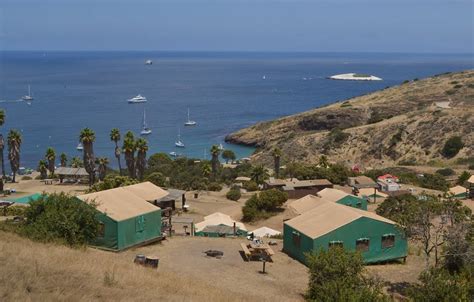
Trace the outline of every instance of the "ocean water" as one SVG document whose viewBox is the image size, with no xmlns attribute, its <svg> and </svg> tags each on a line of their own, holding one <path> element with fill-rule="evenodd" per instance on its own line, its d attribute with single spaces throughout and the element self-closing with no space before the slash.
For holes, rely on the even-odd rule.
<svg viewBox="0 0 474 302">
<path fill-rule="evenodd" d="M 389 86 L 397 85 L 407 79 L 422 78 L 436 74 L 474 68 L 473 55 L 444 55 L 332 53 L 251 53 L 175 52 L 0 52 L 0 107 L 6 110 L 7 120 L 1 131 L 5 135 L 11 127 L 22 131 L 21 165 L 35 168 L 48 146 L 72 156 L 81 155 L 76 149 L 80 129 L 90 127 L 96 132 L 95 153 L 100 156 L 108 156 L 113 164 L 114 145 L 109 139 L 110 128 L 118 127 L 123 134 L 129 129 L 139 134 L 144 107 L 147 114 L 147 122 L 153 133 L 146 137 L 150 147 L 149 153 L 174 151 L 190 157 L 208 158 L 210 145 L 222 143 L 227 148 L 234 150 L 240 158 L 253 153 L 253 148 L 224 144 L 224 138 L 227 134 L 260 121 L 268 120 L 318 107 L 336 101 L 368 93 Z M 384 79 L 379 82 L 328 81 L 327 76 L 350 72 L 373 74 Z M 138 94 L 145 96 L 149 101 L 144 104 L 128 104 L 126 100 Z M 30 106 L 20 99 L 26 92 L 29 84 L 35 99 Z M 199 124 L 195 127 L 184 127 L 188 107 L 191 112 L 191 118 Z M 174 145 L 178 132 L 186 145 L 185 149 L 177 149 Z M 143 63 L 147 59 L 153 60 L 153 65 L 147 66 Z"/>
</svg>

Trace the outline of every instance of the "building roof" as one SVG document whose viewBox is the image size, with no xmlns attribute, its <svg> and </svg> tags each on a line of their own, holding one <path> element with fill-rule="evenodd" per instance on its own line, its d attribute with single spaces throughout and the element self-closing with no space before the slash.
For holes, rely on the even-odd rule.
<svg viewBox="0 0 474 302">
<path fill-rule="evenodd" d="M 468 183 L 473 184 L 474 184 L 474 175 L 472 175 L 467 181 Z"/>
<path fill-rule="evenodd" d="M 378 177 L 377 179 L 382 180 L 391 179 L 398 180 L 398 177 L 390 174 L 385 174 L 383 175 Z"/>
<path fill-rule="evenodd" d="M 55 174 L 59 175 L 70 176 L 87 176 L 89 175 L 85 169 L 83 168 L 62 167 L 61 167 L 59 167 L 55 169 Z"/>
<path fill-rule="evenodd" d="M 284 186 L 284 189 L 290 190 L 296 188 L 300 188 L 318 186 L 328 186 L 333 184 L 328 180 L 326 179 L 300 180 L 296 178 L 280 179 L 270 178 L 270 179 L 265 181 L 268 185 L 277 186 Z"/>
<path fill-rule="evenodd" d="M 178 200 L 182 198 L 182 197 L 186 192 L 187 191 L 176 189 L 167 189 L 168 195 L 165 195 L 165 196 L 158 199 L 158 201 Z"/>
<path fill-rule="evenodd" d="M 215 212 L 217 213 L 214 213 L 204 217 L 204 221 L 197 223 L 195 226 L 197 232 L 202 231 L 208 226 L 217 225 L 226 225 L 232 227 L 233 227 L 234 221 L 235 223 L 237 228 L 241 229 L 239 230 L 247 231 L 247 230 L 244 224 L 240 222 L 238 222 L 234 220 L 228 215 L 219 212 Z"/>
<path fill-rule="evenodd" d="M 97 206 L 97 210 L 105 214 L 109 217 L 116 221 L 121 221 L 141 215 L 160 210 L 160 209 L 151 204 L 146 200 L 125 189 L 125 187 L 116 188 L 78 196 L 79 199 L 88 203 L 95 202 Z"/>
<path fill-rule="evenodd" d="M 459 185 L 456 186 L 449 189 L 449 192 L 455 195 L 462 194 L 462 193 L 466 193 L 467 191 L 468 190 L 464 187 Z"/>
<path fill-rule="evenodd" d="M 252 231 L 253 235 L 257 237 L 268 237 L 272 236 L 279 235 L 282 233 L 280 232 L 275 230 L 267 227 L 262 227 Z"/>
<path fill-rule="evenodd" d="M 350 177 L 350 179 L 354 181 L 356 187 L 359 186 L 370 186 L 375 187 L 377 186 L 376 182 L 375 182 L 369 177 L 362 175 L 363 176 Z"/>
<path fill-rule="evenodd" d="M 358 198 L 357 196 L 349 194 L 346 192 L 337 189 L 329 188 L 325 188 L 317 193 L 317 196 L 320 197 L 325 200 L 333 202 L 336 202 L 347 196 L 350 196 Z"/>
<path fill-rule="evenodd" d="M 127 191 L 132 193 L 137 196 L 145 200 L 150 201 L 154 201 L 164 197 L 170 194 L 166 191 L 155 185 L 150 182 L 143 182 L 133 185 L 131 185 L 123 187 L 122 188 Z"/>
<path fill-rule="evenodd" d="M 361 196 L 366 196 L 370 197 L 374 195 L 374 188 L 361 188 L 359 189 L 358 189 L 360 197 Z M 376 195 L 380 196 L 384 198 L 387 198 L 388 196 L 388 194 L 378 191 L 380 190 L 375 190 Z"/>
<path fill-rule="evenodd" d="M 250 177 L 240 176 L 236 178 L 235 177 L 235 181 L 250 181 L 251 179 Z"/>
<path fill-rule="evenodd" d="M 308 211 L 313 209 L 321 200 L 321 198 L 313 195 L 307 195 L 299 199 L 292 201 L 289 202 L 288 207 L 294 211 L 295 213 L 299 215 L 307 212 Z"/>
<path fill-rule="evenodd" d="M 315 205 L 315 208 L 283 223 L 313 239 L 317 238 L 354 221 L 360 218 L 364 217 L 375 220 L 394 225 L 396 223 L 374 213 L 323 200 Z"/>
</svg>

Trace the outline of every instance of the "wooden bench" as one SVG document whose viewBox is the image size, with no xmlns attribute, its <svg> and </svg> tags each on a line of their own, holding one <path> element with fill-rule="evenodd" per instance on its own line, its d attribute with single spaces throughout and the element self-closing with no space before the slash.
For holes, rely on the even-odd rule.
<svg viewBox="0 0 474 302">
<path fill-rule="evenodd" d="M 267 248 L 266 251 L 269 256 L 271 256 L 275 255 L 275 253 L 271 248 Z"/>
<path fill-rule="evenodd" d="M 240 244 L 243 251 L 248 261 L 249 261 L 251 257 L 251 253 L 249 249 L 248 248 L 245 243 L 242 243 Z"/>
</svg>

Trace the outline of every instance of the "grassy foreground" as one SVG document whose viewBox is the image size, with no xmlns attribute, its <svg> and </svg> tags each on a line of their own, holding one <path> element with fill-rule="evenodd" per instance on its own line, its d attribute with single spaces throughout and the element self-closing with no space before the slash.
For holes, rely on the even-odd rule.
<svg viewBox="0 0 474 302">
<path fill-rule="evenodd" d="M 117 254 L 90 249 L 80 250 L 71 249 L 64 246 L 36 243 L 13 234 L 0 231 L 0 301 L 88 301 L 96 300 L 107 301 L 151 301 L 243 301 L 245 297 L 239 297 L 234 293 L 230 294 L 215 288 L 208 284 L 169 272 L 162 272 L 140 267 L 133 264 L 129 254 Z"/>
</svg>

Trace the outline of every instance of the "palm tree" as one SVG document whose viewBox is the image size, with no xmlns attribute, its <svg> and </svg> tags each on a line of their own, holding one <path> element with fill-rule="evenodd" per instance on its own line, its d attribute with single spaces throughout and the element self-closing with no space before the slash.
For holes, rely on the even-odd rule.
<svg viewBox="0 0 474 302">
<path fill-rule="evenodd" d="M 47 161 L 48 165 L 48 169 L 50 173 L 51 177 L 54 173 L 55 167 L 55 161 L 56 155 L 55 150 L 51 147 L 49 147 L 46 152 L 45 157 L 45 158 Z"/>
<path fill-rule="evenodd" d="M 62 167 L 66 167 L 67 165 L 67 160 L 68 162 L 67 155 L 65 153 L 61 153 L 60 156 L 60 162 Z"/>
<path fill-rule="evenodd" d="M 329 162 L 327 156 L 323 155 L 321 155 L 319 161 L 319 166 L 323 167 L 324 168 L 328 168 L 329 166 Z"/>
<path fill-rule="evenodd" d="M 114 142 L 115 144 L 115 156 L 118 162 L 119 170 L 120 175 L 122 175 L 121 161 L 121 150 L 118 145 L 119 140 L 120 142 L 121 136 L 119 129 L 115 128 L 113 128 L 110 133 L 110 140 Z"/>
<path fill-rule="evenodd" d="M 40 160 L 38 166 L 37 171 L 41 173 L 40 174 L 41 179 L 45 179 L 47 177 L 48 165 L 46 161 L 44 160 Z"/>
<path fill-rule="evenodd" d="M 276 178 L 278 179 L 280 174 L 280 161 L 282 154 L 282 150 L 277 147 L 275 147 L 272 151 L 272 155 L 274 162 L 274 170 Z"/>
<path fill-rule="evenodd" d="M 99 180 L 102 181 L 103 181 L 106 175 L 107 167 L 107 166 L 109 163 L 109 159 L 106 157 L 100 157 L 96 159 L 96 164 L 98 164 L 98 172 Z"/>
<path fill-rule="evenodd" d="M 5 144 L 4 139 L 2 134 L 0 134 L 0 157 L 2 173 L 3 178 L 5 178 L 6 174 L 5 175 L 4 156 L 4 150 Z M 5 112 L 3 109 L 0 109 L 0 126 L 3 126 L 6 117 Z"/>
<path fill-rule="evenodd" d="M 218 168 L 219 166 L 219 158 L 220 150 L 218 146 L 217 145 L 213 145 L 210 150 L 210 151 L 212 157 L 211 161 L 212 169 L 212 173 L 214 177 L 216 177 Z"/>
<path fill-rule="evenodd" d="M 20 166 L 20 148 L 22 141 L 21 133 L 16 130 L 10 130 L 10 131 L 7 138 L 8 142 L 9 155 L 8 155 L 12 172 L 13 172 L 13 182 L 15 182 L 16 178 L 16 174 Z"/>
<path fill-rule="evenodd" d="M 128 171 L 129 175 L 131 178 L 135 178 L 135 156 L 136 146 L 133 133 L 130 131 L 128 131 L 125 136 L 123 143 L 123 150 Z"/>
<path fill-rule="evenodd" d="M 136 162 L 137 175 L 139 180 L 143 180 L 143 177 L 146 166 L 146 154 L 148 150 L 148 144 L 146 140 L 142 138 L 139 138 L 136 142 L 137 157 Z"/>
<path fill-rule="evenodd" d="M 202 167 L 202 174 L 204 177 L 208 177 L 211 175 L 212 169 L 211 171 L 211 166 L 207 163 L 205 163 Z"/>
<path fill-rule="evenodd" d="M 71 161 L 71 167 L 76 168 L 78 168 L 83 167 L 83 163 L 81 159 L 80 158 L 76 156 L 77 157 L 73 157 Z"/>
<path fill-rule="evenodd" d="M 253 168 L 251 172 L 251 176 L 252 180 L 259 184 L 263 183 L 263 182 L 267 177 L 268 179 L 268 173 L 266 168 L 262 165 L 258 165 Z"/>
<path fill-rule="evenodd" d="M 88 128 L 83 128 L 80 134 L 79 139 L 83 146 L 83 158 L 84 166 L 86 170 L 89 175 L 89 184 L 91 187 L 95 180 L 95 162 L 93 148 L 93 143 L 95 140 L 95 135 L 94 131 Z"/>
</svg>

